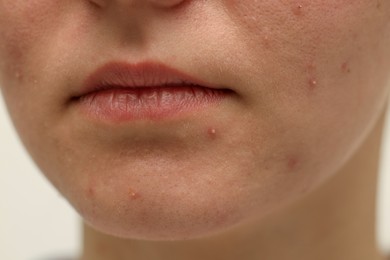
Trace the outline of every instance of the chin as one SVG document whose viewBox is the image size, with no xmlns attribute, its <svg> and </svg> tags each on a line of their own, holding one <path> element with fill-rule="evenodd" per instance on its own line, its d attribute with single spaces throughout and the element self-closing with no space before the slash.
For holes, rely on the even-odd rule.
<svg viewBox="0 0 390 260">
<path fill-rule="evenodd" d="M 220 198 L 214 194 L 205 192 L 195 198 L 193 192 L 189 191 L 187 195 L 177 193 L 177 191 L 172 191 L 164 193 L 158 190 L 153 193 L 139 195 L 131 191 L 128 197 L 115 194 L 100 194 L 106 198 L 100 199 L 87 199 L 74 205 L 76 209 L 87 224 L 93 228 L 101 232 L 112 236 L 130 239 L 153 240 L 158 241 L 187 240 L 216 235 L 229 229 L 242 222 L 245 218 L 244 214 L 245 210 L 238 201 L 230 200 L 233 198 Z M 94 196 L 99 197 L 98 192 Z"/>
<path fill-rule="evenodd" d="M 273 192 L 265 187 L 261 190 L 251 179 L 253 175 L 245 172 L 243 168 L 239 168 L 241 164 L 234 164 L 230 167 L 230 171 L 223 167 L 215 167 L 215 164 L 201 164 L 195 167 L 188 161 L 166 164 L 160 163 L 154 158 L 154 164 L 142 162 L 119 166 L 109 172 L 101 170 L 102 166 L 95 167 L 92 171 L 76 174 L 85 177 L 77 179 L 75 183 L 66 183 L 68 178 L 62 179 L 62 185 L 57 185 L 61 192 L 73 206 L 87 224 L 94 229 L 106 234 L 127 239 L 156 240 L 187 240 L 216 235 L 224 232 L 244 222 L 250 216 L 262 217 L 258 212 L 266 213 L 274 202 L 270 198 Z M 216 165 L 223 165 L 217 161 Z"/>
</svg>

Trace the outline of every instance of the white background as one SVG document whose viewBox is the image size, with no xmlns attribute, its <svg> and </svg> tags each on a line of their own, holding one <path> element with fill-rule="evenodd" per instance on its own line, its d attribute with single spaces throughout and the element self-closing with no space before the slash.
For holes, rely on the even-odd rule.
<svg viewBox="0 0 390 260">
<path fill-rule="evenodd" d="M 7 115 L 0 94 L 0 260 L 38 260 L 48 256 L 69 255 L 77 255 L 81 242 L 80 221 L 77 215 L 69 205 L 48 182 L 37 169 L 20 144 Z M 390 253 L 390 148 L 390 110 L 388 114 L 385 145 L 382 157 L 381 172 L 379 184 L 378 209 L 378 226 L 377 224 L 379 246 Z"/>
</svg>

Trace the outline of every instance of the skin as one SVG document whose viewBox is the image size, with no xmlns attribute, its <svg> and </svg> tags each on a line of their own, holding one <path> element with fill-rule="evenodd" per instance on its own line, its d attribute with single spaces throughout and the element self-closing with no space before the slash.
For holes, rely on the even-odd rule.
<svg viewBox="0 0 390 260">
<path fill-rule="evenodd" d="M 152 1 L 0 0 L 0 82 L 1 90 L 13 121 L 24 145 L 44 174 L 80 214 L 86 223 L 84 248 L 81 259 L 238 259 L 301 259 L 383 259 L 375 245 L 374 214 L 378 153 L 389 89 L 390 57 L 390 2 L 378 0 L 304 0 L 300 1 L 280 0 Z M 161 61 L 196 77 L 230 89 L 236 93 L 219 105 L 189 116 L 160 122 L 140 121 L 116 125 L 86 120 L 70 99 L 81 87 L 83 80 L 100 65 L 110 60 L 122 60 L 132 63 L 145 60 Z"/>
</svg>

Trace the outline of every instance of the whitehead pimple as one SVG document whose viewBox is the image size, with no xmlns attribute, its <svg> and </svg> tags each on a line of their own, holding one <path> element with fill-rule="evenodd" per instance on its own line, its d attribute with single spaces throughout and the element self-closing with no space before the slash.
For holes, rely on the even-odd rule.
<svg viewBox="0 0 390 260">
<path fill-rule="evenodd" d="M 315 89 L 318 85 L 318 83 L 316 79 L 312 78 L 310 79 L 309 80 L 309 89 L 311 90 Z"/>
<path fill-rule="evenodd" d="M 213 140 L 215 140 L 217 135 L 216 130 L 215 128 L 209 128 L 207 131 L 208 137 Z"/>
<path fill-rule="evenodd" d="M 306 69 L 308 76 L 308 86 L 310 91 L 311 91 L 317 88 L 318 84 L 317 75 L 317 66 L 314 62 L 310 62 L 306 67 Z"/>
<path fill-rule="evenodd" d="M 135 200 L 139 198 L 140 196 L 140 194 L 133 189 L 131 188 L 129 188 L 128 193 L 129 196 L 131 200 Z"/>
<path fill-rule="evenodd" d="M 265 27 L 262 29 L 263 37 L 262 43 L 264 48 L 269 49 L 271 46 L 271 36 L 270 38 L 271 33 L 269 28 L 267 27 Z"/>
<path fill-rule="evenodd" d="M 292 7 L 292 11 L 295 16 L 301 16 L 303 13 L 303 5 L 301 4 L 296 4 Z"/>
<path fill-rule="evenodd" d="M 269 48 L 270 46 L 270 40 L 268 35 L 265 35 L 263 38 L 263 45 L 265 48 Z"/>
<path fill-rule="evenodd" d="M 23 75 L 22 75 L 21 71 L 18 70 L 14 72 L 14 78 L 19 81 L 23 79 Z"/>
</svg>

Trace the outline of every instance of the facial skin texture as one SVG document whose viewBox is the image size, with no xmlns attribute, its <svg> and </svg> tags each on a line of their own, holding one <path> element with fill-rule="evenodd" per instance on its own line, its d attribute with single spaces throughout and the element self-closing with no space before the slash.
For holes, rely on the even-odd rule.
<svg viewBox="0 0 390 260">
<path fill-rule="evenodd" d="M 252 220 L 258 221 L 306 196 L 337 173 L 356 151 L 373 128 L 386 105 L 390 67 L 390 2 L 377 0 L 344 0 L 260 1 L 248 0 L 184 1 L 122 1 L 0 0 L 0 86 L 11 116 L 25 146 L 44 174 L 70 202 L 90 226 L 104 233 L 119 237 L 152 240 L 180 240 L 206 237 L 223 232 Z M 219 106 L 179 119 L 160 122 L 140 121 L 114 126 L 84 119 L 70 99 L 80 88 L 83 80 L 97 67 L 111 60 L 119 60 L 131 63 L 147 60 L 160 61 L 201 79 L 232 89 L 235 93 Z"/>
</svg>

